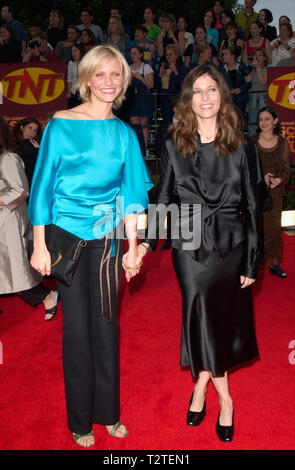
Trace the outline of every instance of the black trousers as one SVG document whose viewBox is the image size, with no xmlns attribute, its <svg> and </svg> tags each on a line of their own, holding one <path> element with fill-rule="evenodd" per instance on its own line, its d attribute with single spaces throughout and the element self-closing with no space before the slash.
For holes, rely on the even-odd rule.
<svg viewBox="0 0 295 470">
<path fill-rule="evenodd" d="M 116 256 L 111 257 L 111 241 L 107 239 L 90 241 L 82 253 L 71 287 L 58 283 L 63 313 L 63 360 L 66 402 L 69 428 L 74 433 L 85 434 L 91 431 L 93 423 L 108 425 L 115 424 L 119 419 L 119 354 L 118 350 L 119 332 L 117 311 L 118 295 L 118 290 L 121 277 L 122 251 L 122 244 L 116 241 Z"/>
<path fill-rule="evenodd" d="M 51 291 L 51 289 L 47 288 L 40 283 L 32 288 L 28 289 L 27 290 L 18 292 L 18 296 L 19 295 L 30 305 L 34 307 L 36 306 L 44 300 Z"/>
</svg>

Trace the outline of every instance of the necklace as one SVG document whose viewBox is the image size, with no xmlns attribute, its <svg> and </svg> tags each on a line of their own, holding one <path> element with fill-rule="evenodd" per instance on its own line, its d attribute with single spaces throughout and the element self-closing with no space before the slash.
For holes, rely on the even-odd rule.
<svg viewBox="0 0 295 470">
<path fill-rule="evenodd" d="M 274 135 L 270 138 L 266 138 L 265 135 L 264 137 L 262 133 L 260 134 L 261 136 L 265 141 L 269 141 L 273 140 L 276 136 Z"/>
</svg>

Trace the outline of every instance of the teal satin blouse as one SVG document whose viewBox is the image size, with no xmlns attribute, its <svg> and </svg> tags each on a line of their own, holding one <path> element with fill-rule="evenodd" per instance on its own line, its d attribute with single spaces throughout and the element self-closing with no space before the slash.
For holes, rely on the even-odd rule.
<svg viewBox="0 0 295 470">
<path fill-rule="evenodd" d="M 75 120 L 59 118 L 52 118 L 45 128 L 39 151 L 31 188 L 28 211 L 32 225 L 45 225 L 53 223 L 66 230 L 86 240 L 101 238 L 111 231 L 125 215 L 141 212 L 148 207 L 148 192 L 153 186 L 151 179 L 142 156 L 136 134 L 130 126 L 117 118 L 104 120 Z"/>
</svg>

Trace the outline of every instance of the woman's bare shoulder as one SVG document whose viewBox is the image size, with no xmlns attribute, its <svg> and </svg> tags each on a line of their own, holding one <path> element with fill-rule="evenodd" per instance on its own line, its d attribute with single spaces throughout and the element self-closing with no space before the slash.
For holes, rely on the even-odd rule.
<svg viewBox="0 0 295 470">
<path fill-rule="evenodd" d="M 76 107 L 71 109 L 59 110 L 55 112 L 53 117 L 55 118 L 68 119 L 80 119 L 80 117 L 84 114 L 81 109 L 80 111 L 80 106 L 78 106 Z"/>
</svg>

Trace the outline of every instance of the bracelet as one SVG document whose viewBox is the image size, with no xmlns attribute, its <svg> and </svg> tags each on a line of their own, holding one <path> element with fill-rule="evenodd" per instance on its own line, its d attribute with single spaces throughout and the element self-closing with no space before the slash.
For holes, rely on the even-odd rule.
<svg viewBox="0 0 295 470">
<path fill-rule="evenodd" d="M 146 250 L 146 252 L 148 252 L 148 248 L 147 247 L 142 244 L 144 243 L 140 243 L 138 246 L 142 245 Z"/>
<path fill-rule="evenodd" d="M 123 262 L 123 267 L 126 269 L 132 270 L 136 270 L 140 268 L 142 266 L 143 262 L 141 261 L 138 265 L 134 266 L 130 266 L 132 267 L 125 265 Z"/>
</svg>

